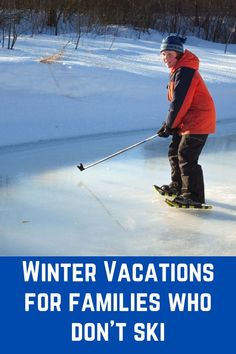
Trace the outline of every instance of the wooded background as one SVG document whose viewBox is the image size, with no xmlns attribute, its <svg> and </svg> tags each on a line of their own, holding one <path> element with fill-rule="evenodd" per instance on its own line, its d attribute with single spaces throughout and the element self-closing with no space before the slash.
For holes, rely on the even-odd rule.
<svg viewBox="0 0 236 354">
<path fill-rule="evenodd" d="M 147 31 L 151 29 L 156 29 L 163 33 L 178 33 L 184 35 L 194 35 L 207 40 L 224 43 L 236 43 L 236 35 L 235 31 L 236 23 L 236 0 L 191 0 L 193 1 L 185 0 L 4 0 L 0 2 L 0 21 L 1 41 L 2 47 L 6 46 L 10 49 L 13 48 L 18 36 L 23 33 L 37 34 L 44 33 L 51 33 L 55 35 L 70 32 L 74 32 L 79 35 L 81 31 L 100 30 L 112 25 L 117 27 L 122 26 L 130 26 L 140 31 Z"/>
</svg>

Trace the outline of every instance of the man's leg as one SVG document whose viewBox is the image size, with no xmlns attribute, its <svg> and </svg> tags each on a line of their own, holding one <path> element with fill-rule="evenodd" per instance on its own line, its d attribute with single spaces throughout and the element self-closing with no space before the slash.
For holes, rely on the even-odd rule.
<svg viewBox="0 0 236 354">
<path fill-rule="evenodd" d="M 177 135 L 179 134 L 174 134 L 172 138 L 172 140 L 169 146 L 168 157 L 171 168 L 171 185 L 178 190 L 181 191 L 182 184 L 180 167 L 179 166 L 179 162 L 178 153 L 179 145 L 181 141 L 181 136 Z"/>
<path fill-rule="evenodd" d="M 182 187 L 181 194 L 191 199 L 196 202 L 205 203 L 204 186 L 204 182 L 202 169 L 198 162 L 199 157 L 202 150 L 205 144 L 208 135 L 199 135 L 194 134 L 190 135 L 183 135 L 180 142 L 179 146 L 178 155 L 179 165 L 181 173 L 182 183 Z"/>
</svg>

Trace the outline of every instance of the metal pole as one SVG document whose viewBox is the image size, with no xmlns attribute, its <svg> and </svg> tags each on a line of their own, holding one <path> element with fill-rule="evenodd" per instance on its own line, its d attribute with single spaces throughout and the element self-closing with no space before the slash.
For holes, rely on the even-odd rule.
<svg viewBox="0 0 236 354">
<path fill-rule="evenodd" d="M 157 137 L 158 135 L 156 134 L 154 135 L 149 137 L 143 140 L 125 148 L 114 153 L 93 163 L 89 165 L 84 167 L 82 163 L 81 163 L 77 166 L 80 171 L 82 171 L 86 169 L 90 168 L 105 161 L 114 157 L 127 151 L 151 140 Z"/>
</svg>

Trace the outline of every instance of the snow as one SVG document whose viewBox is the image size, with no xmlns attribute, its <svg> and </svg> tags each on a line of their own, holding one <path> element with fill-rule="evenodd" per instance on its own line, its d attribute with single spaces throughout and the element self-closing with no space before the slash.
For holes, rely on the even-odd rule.
<svg viewBox="0 0 236 354">
<path fill-rule="evenodd" d="M 188 37 L 187 48 L 199 56 L 201 63 L 201 72 L 216 103 L 217 115 L 217 133 L 210 137 L 201 158 L 205 176 L 207 201 L 215 206 L 213 211 L 182 211 L 170 208 L 152 191 L 152 184 L 169 183 L 169 168 L 167 157 L 168 140 L 156 139 L 94 168 L 81 172 L 75 166 L 82 161 L 85 166 L 116 151 L 154 134 L 165 118 L 168 107 L 166 96 L 166 84 L 168 80 L 168 73 L 160 58 L 159 49 L 162 36 L 156 32 L 144 35 L 139 39 L 123 29 L 119 37 L 86 35 L 82 36 L 78 50 L 69 36 L 56 37 L 44 35 L 34 37 L 22 36 L 18 39 L 14 51 L 0 49 L 0 83 L 1 89 L 0 138 L 0 162 L 1 166 L 0 185 L 0 254 L 16 254 L 103 255 L 230 255 L 236 252 L 235 224 L 236 218 L 236 198 L 234 189 L 236 138 L 236 128 L 234 103 L 236 92 L 236 45 L 230 45 L 225 55 L 223 44 L 215 44 L 192 37 Z M 59 52 L 66 45 L 62 58 L 53 64 L 42 64 L 39 59 Z"/>
</svg>

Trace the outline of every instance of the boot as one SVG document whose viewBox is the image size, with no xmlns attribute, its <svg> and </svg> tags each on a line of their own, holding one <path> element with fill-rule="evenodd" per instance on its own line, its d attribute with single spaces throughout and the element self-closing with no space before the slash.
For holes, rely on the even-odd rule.
<svg viewBox="0 0 236 354">
<path fill-rule="evenodd" d="M 177 196 L 174 200 L 172 200 L 178 204 L 186 206 L 191 206 L 189 205 L 195 206 L 193 205 L 198 206 L 202 204 L 202 203 L 199 202 L 192 199 L 191 198 L 190 193 L 184 193 Z"/>
<path fill-rule="evenodd" d="M 161 188 L 163 191 L 164 192 L 168 194 L 169 196 L 173 195 L 178 196 L 180 194 L 181 188 L 179 188 L 179 186 L 174 182 L 172 182 L 168 185 L 162 185 Z"/>
</svg>

